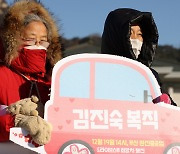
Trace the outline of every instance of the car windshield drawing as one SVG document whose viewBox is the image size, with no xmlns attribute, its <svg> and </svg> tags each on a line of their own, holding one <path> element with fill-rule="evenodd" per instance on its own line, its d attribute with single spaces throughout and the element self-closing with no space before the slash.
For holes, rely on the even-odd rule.
<svg viewBox="0 0 180 154">
<path fill-rule="evenodd" d="M 79 62 L 72 65 L 67 68 L 62 73 L 60 81 L 59 89 L 60 89 L 59 93 L 59 97 L 63 97 L 84 98 L 91 98 L 90 90 L 89 90 L 91 82 L 93 82 L 94 88 L 94 99 L 118 100 L 122 101 L 139 102 L 152 102 L 152 95 L 158 95 L 159 93 L 158 89 L 150 89 L 153 82 L 149 80 L 143 76 L 143 72 L 139 72 L 135 70 L 129 66 L 125 66 L 124 64 L 117 64 L 105 62 L 97 62 L 93 64 L 90 62 Z M 94 72 L 89 72 L 93 69 L 94 69 Z M 94 81 L 91 79 L 91 75 L 93 79 L 94 77 Z M 80 76 L 75 75 L 80 73 Z M 67 78 L 67 76 L 71 77 L 73 78 Z M 94 68 L 92 68 L 90 68 L 94 66 Z"/>
</svg>

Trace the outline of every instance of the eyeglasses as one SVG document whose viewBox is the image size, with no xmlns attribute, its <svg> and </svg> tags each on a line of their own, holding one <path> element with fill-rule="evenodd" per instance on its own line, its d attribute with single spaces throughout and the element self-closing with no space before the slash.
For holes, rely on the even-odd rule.
<svg viewBox="0 0 180 154">
<path fill-rule="evenodd" d="M 24 45 L 31 46 L 36 44 L 37 42 L 42 46 L 46 48 L 50 47 L 49 46 L 49 42 L 43 40 L 39 41 L 38 41 L 35 39 L 22 39 L 24 43 Z"/>
</svg>

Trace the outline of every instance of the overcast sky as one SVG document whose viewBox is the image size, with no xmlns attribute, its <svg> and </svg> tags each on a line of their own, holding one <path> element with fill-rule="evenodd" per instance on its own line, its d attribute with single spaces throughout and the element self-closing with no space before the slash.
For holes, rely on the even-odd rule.
<svg viewBox="0 0 180 154">
<path fill-rule="evenodd" d="M 65 37 L 69 39 L 70 38 L 78 37 L 82 38 L 91 34 L 97 34 L 101 35 L 103 30 L 104 22 L 108 13 L 112 10 L 119 8 L 132 8 L 137 9 L 141 11 L 145 11 L 152 12 L 154 18 L 158 28 L 159 34 L 159 45 L 172 45 L 176 47 L 180 48 L 180 0 L 42 0 L 42 2 L 50 11 L 54 13 L 55 17 L 59 20 L 60 33 Z M 6 0 L 9 4 L 13 2 L 13 0 Z"/>
</svg>

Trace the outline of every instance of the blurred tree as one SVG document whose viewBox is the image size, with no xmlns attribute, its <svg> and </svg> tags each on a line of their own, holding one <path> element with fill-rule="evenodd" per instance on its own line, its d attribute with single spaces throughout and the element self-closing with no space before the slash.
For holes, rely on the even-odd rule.
<svg viewBox="0 0 180 154">
<path fill-rule="evenodd" d="M 180 65 L 180 49 L 176 48 L 172 47 L 174 46 L 167 45 L 163 45 L 165 46 L 159 46 L 157 49 L 157 50 L 156 54 L 155 59 L 159 59 L 173 62 L 174 63 L 179 63 Z"/>
</svg>

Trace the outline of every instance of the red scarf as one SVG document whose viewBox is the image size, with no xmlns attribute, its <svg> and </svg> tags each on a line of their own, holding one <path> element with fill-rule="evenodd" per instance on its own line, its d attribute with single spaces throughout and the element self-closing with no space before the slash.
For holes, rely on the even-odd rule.
<svg viewBox="0 0 180 154">
<path fill-rule="evenodd" d="M 46 50 L 44 49 L 31 49 L 23 48 L 23 49 L 19 54 L 19 56 L 12 61 L 11 66 L 14 70 L 15 70 L 20 74 L 29 80 L 33 80 L 35 81 L 42 82 L 49 86 L 51 82 L 52 81 L 48 81 L 45 77 L 46 69 L 45 70 L 46 58 Z"/>
<path fill-rule="evenodd" d="M 46 72 L 45 68 L 46 60 L 46 50 L 42 49 L 30 49 L 22 48 L 24 49 L 20 52 L 18 57 L 12 61 L 11 66 L 13 68 L 21 73 L 29 74 L 33 74 L 39 76 L 44 77 L 45 72 Z"/>
</svg>

